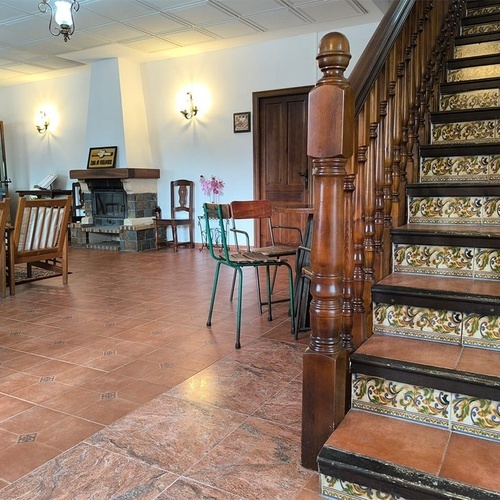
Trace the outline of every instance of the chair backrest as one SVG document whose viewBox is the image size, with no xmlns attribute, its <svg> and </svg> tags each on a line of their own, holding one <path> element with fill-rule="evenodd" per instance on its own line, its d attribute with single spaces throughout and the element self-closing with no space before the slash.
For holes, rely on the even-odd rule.
<svg viewBox="0 0 500 500">
<path fill-rule="evenodd" d="M 13 251 L 15 263 L 31 262 L 35 259 L 39 260 L 46 259 L 54 259 L 61 256 L 67 237 L 68 223 L 72 205 L 72 196 L 63 198 L 49 199 L 31 199 L 20 197 L 15 221 L 11 251 Z"/>
<path fill-rule="evenodd" d="M 10 219 L 10 198 L 4 198 L 0 203 L 0 234 L 2 237 L 0 244 L 5 244 L 5 239 L 4 235 L 5 235 L 7 221 L 8 223 Z"/>
<path fill-rule="evenodd" d="M 275 245 L 272 222 L 272 203 L 268 200 L 248 200 L 244 201 L 231 201 L 231 211 L 233 224 L 233 228 L 236 228 L 236 220 L 252 219 L 257 222 L 267 223 L 268 227 L 268 234 L 270 239 L 271 245 Z M 238 244 L 236 235 L 235 234 L 236 243 Z"/>
<path fill-rule="evenodd" d="M 226 228 L 226 221 L 231 218 L 231 209 L 229 204 L 204 203 L 203 208 L 206 227 L 206 235 L 208 248 L 211 256 L 216 260 L 224 260 L 230 263 L 229 252 L 229 248 L 227 240 Z M 213 228 L 210 221 L 213 221 L 218 220 L 217 226 Z M 213 249 L 218 245 L 220 251 L 216 253 Z"/>
<path fill-rule="evenodd" d="M 194 219 L 194 182 L 189 180 L 182 179 L 180 180 L 175 180 L 170 182 L 171 192 L 171 213 L 170 217 L 173 219 L 187 219 L 191 220 Z"/>
</svg>

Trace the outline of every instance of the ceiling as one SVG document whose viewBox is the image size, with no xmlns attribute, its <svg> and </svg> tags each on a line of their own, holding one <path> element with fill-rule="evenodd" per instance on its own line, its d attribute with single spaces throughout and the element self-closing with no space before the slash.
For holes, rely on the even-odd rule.
<svg viewBox="0 0 500 500">
<path fill-rule="evenodd" d="M 96 60 L 111 57 L 126 57 L 142 62 L 162 59 L 304 33 L 335 30 L 343 27 L 378 21 L 390 0 L 80 0 L 80 10 L 74 14 L 76 33 L 65 43 L 62 36 L 53 36 L 48 32 L 49 13 L 42 14 L 38 9 L 39 0 L 0 0 L 0 86 L 10 85 L 53 77 L 53 71 L 67 71 Z"/>
</svg>

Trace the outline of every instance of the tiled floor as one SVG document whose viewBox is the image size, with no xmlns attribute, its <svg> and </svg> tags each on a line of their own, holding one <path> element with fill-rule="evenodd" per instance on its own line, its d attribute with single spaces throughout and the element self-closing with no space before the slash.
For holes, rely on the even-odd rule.
<svg viewBox="0 0 500 500">
<path fill-rule="evenodd" d="M 228 300 L 231 275 L 228 269 L 223 269 L 211 330 L 205 326 L 214 267 L 207 251 L 183 249 L 176 253 L 167 248 L 158 252 L 126 253 L 70 249 L 70 284 L 64 287 L 58 277 L 16 287 L 16 296 L 0 300 L 0 493 L 2 499 L 210 498 L 307 499 L 320 498 L 318 474 L 300 467 L 302 353 L 307 343 L 307 333 L 296 343 L 291 334 L 286 304 L 275 305 L 273 322 L 258 314 L 253 273 L 246 273 L 241 350 L 234 350 L 235 308 Z M 278 284 L 280 291 L 287 289 L 284 281 Z"/>
</svg>

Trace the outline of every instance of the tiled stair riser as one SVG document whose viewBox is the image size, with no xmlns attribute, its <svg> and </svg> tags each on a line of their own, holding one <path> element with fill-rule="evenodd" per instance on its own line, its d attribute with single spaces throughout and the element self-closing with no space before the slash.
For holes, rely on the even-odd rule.
<svg viewBox="0 0 500 500">
<path fill-rule="evenodd" d="M 403 497 L 382 492 L 373 488 L 362 486 L 358 484 L 329 476 L 321 475 L 321 494 L 326 497 L 341 500 L 361 499 L 366 500 L 404 500 Z"/>
<path fill-rule="evenodd" d="M 500 41 L 493 41 L 477 44 L 473 44 L 463 45 L 455 47 L 455 58 L 459 58 L 480 56 L 498 54 L 500 51 Z"/>
<path fill-rule="evenodd" d="M 470 181 L 474 181 L 481 182 L 500 179 L 500 156 L 492 155 L 484 155 L 480 156 L 472 157 L 467 156 L 445 157 L 422 158 L 420 169 L 420 182 L 436 182 L 453 181 L 457 182 Z"/>
<path fill-rule="evenodd" d="M 479 121 L 448 123 L 441 123 L 433 124 L 431 128 L 431 136 L 433 144 L 445 144 L 475 142 L 498 142 L 500 139 L 500 120 L 477 120 Z M 499 75 L 500 78 L 500 70 Z"/>
<path fill-rule="evenodd" d="M 455 224 L 482 224 L 486 225 L 495 224 L 500 224 L 500 197 L 494 197 L 479 196 L 475 197 L 439 197 L 413 197 L 409 198 L 408 207 L 408 222 L 412 223 Z"/>
<path fill-rule="evenodd" d="M 479 16 L 497 13 L 500 13 L 500 6 L 494 5 L 496 6 L 492 6 L 476 8 L 467 9 L 467 17 L 470 17 Z"/>
<path fill-rule="evenodd" d="M 493 32 L 500 31 L 500 22 L 494 22 L 488 23 L 478 25 L 466 26 L 462 27 L 462 32 L 461 30 L 462 35 L 473 35 L 478 34 L 489 33 Z"/>
<path fill-rule="evenodd" d="M 496 107 L 500 106 L 500 89 L 486 89 L 484 90 L 479 90 L 453 94 L 445 94 L 440 96 L 440 110 L 443 111 L 464 110 Z"/>
<path fill-rule="evenodd" d="M 401 272 L 430 275 L 468 277 L 500 280 L 500 250 L 496 249 L 464 247 L 421 245 L 393 244 L 393 272 Z"/>
<path fill-rule="evenodd" d="M 381 414 L 421 423 L 493 440 L 500 441 L 500 415 L 498 410 L 500 402 L 455 393 L 429 387 L 425 387 L 388 380 L 370 375 L 355 373 L 352 377 L 352 407 Z"/>
<path fill-rule="evenodd" d="M 396 335 L 420 339 L 424 339 L 488 349 L 500 351 L 500 317 L 496 316 L 426 308 L 401 304 L 392 304 L 374 303 L 373 308 L 373 332 L 376 333 Z"/>
<path fill-rule="evenodd" d="M 448 70 L 447 82 L 455 82 L 471 80 L 476 80 L 488 78 L 496 78 L 500 77 L 500 64 L 492 64 L 490 65 L 472 67 L 457 69 L 452 69 Z"/>
</svg>

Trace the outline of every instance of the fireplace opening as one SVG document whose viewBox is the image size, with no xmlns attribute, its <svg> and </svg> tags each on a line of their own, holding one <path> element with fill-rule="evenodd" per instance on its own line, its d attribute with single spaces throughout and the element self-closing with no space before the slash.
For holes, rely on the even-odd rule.
<svg viewBox="0 0 500 500">
<path fill-rule="evenodd" d="M 102 179 L 89 182 L 89 187 L 92 194 L 92 213 L 95 226 L 119 226 L 123 224 L 127 214 L 127 206 L 126 193 L 120 180 L 114 179 Z"/>
</svg>

